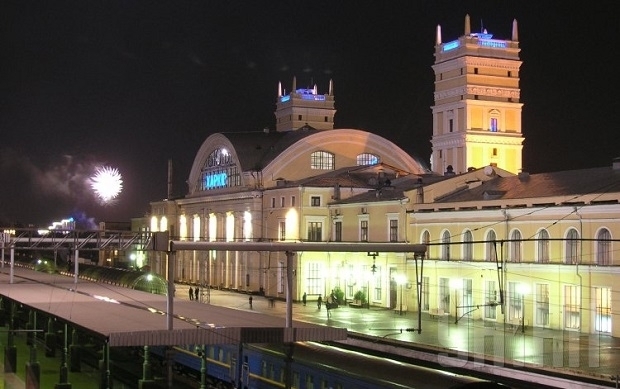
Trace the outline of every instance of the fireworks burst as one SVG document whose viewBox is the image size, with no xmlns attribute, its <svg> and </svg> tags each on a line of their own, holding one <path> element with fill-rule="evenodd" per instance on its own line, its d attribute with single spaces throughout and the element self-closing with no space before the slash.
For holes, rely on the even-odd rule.
<svg viewBox="0 0 620 389">
<path fill-rule="evenodd" d="M 118 169 L 109 167 L 98 167 L 95 172 L 94 176 L 90 177 L 91 186 L 99 200 L 103 205 L 111 204 L 120 193 L 122 189 L 122 177 Z"/>
</svg>

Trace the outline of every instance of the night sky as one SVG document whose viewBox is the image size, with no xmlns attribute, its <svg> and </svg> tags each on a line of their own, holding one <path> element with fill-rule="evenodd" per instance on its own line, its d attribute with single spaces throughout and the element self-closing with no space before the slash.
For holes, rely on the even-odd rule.
<svg viewBox="0 0 620 389">
<path fill-rule="evenodd" d="M 618 3 L 614 1 L 572 2 L 561 1 L 265 1 L 136 1 L 45 1 L 18 0 L 1 2 L 0 16 L 0 226 L 14 224 L 43 226 L 68 216 L 95 223 L 102 221 L 128 221 L 149 211 L 149 202 L 167 198 L 168 160 L 173 160 L 173 196 L 187 193 L 185 182 L 199 146 L 211 133 L 275 128 L 274 114 L 278 81 L 289 92 L 295 75 L 298 87 L 317 85 L 320 93 L 326 93 L 329 80 L 333 78 L 337 112 L 335 119 L 336 128 L 356 128 L 380 134 L 424 161 L 429 161 L 432 134 L 433 74 L 432 68 L 436 25 L 441 24 L 444 43 L 462 35 L 465 15 L 470 14 L 473 33 L 483 28 L 499 39 L 510 39 L 513 18 L 518 20 L 521 52 L 521 100 L 523 106 L 524 169 L 532 173 L 610 165 L 613 158 L 619 156 L 618 41 Z M 114 205 L 100 205 L 86 183 L 96 166 L 112 166 L 122 173 L 124 189 Z"/>
</svg>

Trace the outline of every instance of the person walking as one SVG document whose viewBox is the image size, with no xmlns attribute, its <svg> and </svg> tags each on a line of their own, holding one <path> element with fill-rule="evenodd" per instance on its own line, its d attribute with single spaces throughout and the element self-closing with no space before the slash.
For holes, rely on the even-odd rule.
<svg viewBox="0 0 620 389">
<path fill-rule="evenodd" d="M 323 296 L 319 295 L 317 301 L 318 310 L 321 310 L 322 302 L 322 297 Z"/>
<path fill-rule="evenodd" d="M 250 295 L 248 300 L 249 302 L 250 309 L 253 309 L 253 299 L 252 295 Z"/>
<path fill-rule="evenodd" d="M 193 300 L 194 294 L 193 289 L 190 285 L 189 290 L 189 297 L 190 301 Z"/>
<path fill-rule="evenodd" d="M 303 306 L 306 306 L 307 300 L 307 295 L 305 291 L 302 297 L 302 300 Z"/>
<path fill-rule="evenodd" d="M 198 301 L 199 301 L 200 288 L 198 287 L 197 286 L 194 290 L 195 296 L 195 300 Z"/>
</svg>

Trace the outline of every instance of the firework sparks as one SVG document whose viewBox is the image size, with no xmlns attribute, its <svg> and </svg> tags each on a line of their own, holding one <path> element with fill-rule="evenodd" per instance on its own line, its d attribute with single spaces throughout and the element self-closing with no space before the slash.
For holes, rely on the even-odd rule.
<svg viewBox="0 0 620 389">
<path fill-rule="evenodd" d="M 96 195 L 102 204 L 110 204 L 120 193 L 122 189 L 122 177 L 118 169 L 105 166 L 97 168 L 94 175 L 90 179 L 92 188 L 95 192 Z"/>
</svg>

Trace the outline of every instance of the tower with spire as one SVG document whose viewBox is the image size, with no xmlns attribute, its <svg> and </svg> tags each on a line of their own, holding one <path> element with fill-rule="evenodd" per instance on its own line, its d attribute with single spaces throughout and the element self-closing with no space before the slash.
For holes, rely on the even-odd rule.
<svg viewBox="0 0 620 389">
<path fill-rule="evenodd" d="M 522 144 L 524 140 L 521 130 L 522 103 L 520 103 L 519 72 L 520 64 L 517 20 L 512 23 L 512 36 L 510 40 L 496 39 L 484 29 L 478 33 L 471 33 L 470 17 L 466 14 L 464 35 L 455 40 L 442 43 L 441 26 L 437 25 L 435 51 L 435 61 L 432 67 L 435 75 L 434 107 L 432 105 L 433 125 L 431 169 L 438 173 L 452 172 L 457 174 L 465 172 L 469 169 L 493 165 L 514 173 L 519 173 L 522 168 Z"/>
<path fill-rule="evenodd" d="M 282 82 L 279 83 L 275 114 L 276 118 L 276 129 L 278 132 L 295 130 L 307 125 L 319 130 L 328 130 L 333 129 L 334 125 L 335 107 L 333 91 L 333 80 L 329 81 L 329 90 L 327 94 L 319 94 L 316 83 L 312 88 L 297 88 L 296 78 L 294 76 L 291 92 L 287 94 L 282 88 Z"/>
</svg>

